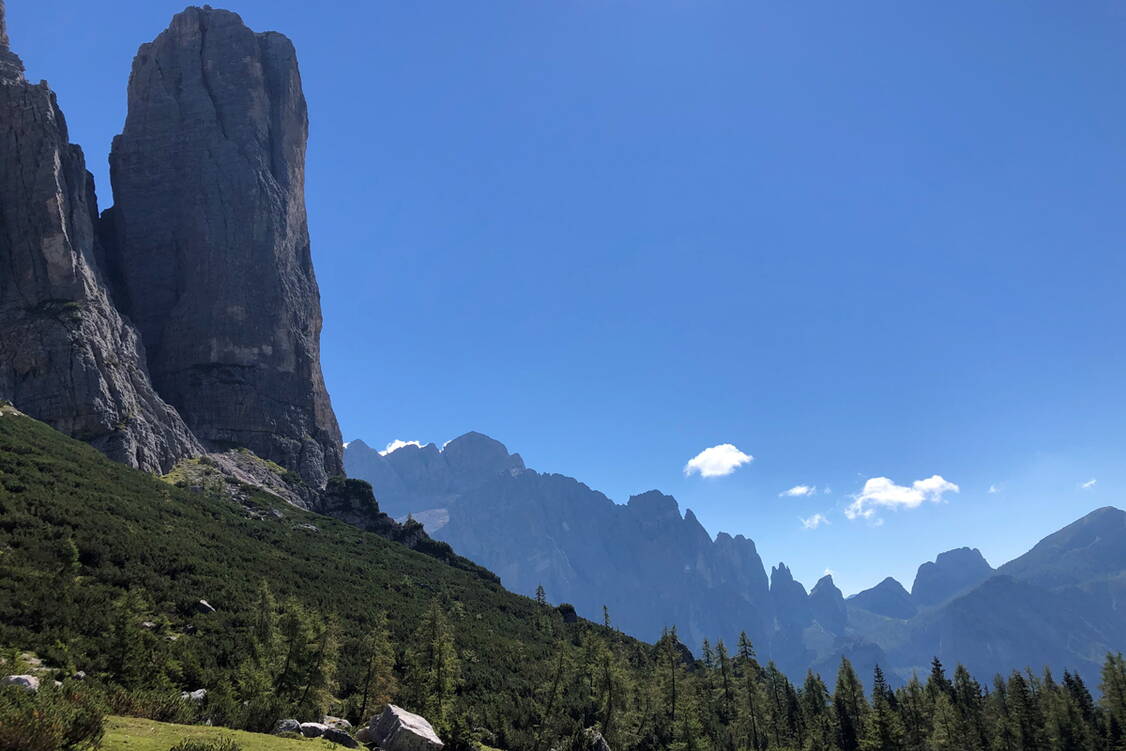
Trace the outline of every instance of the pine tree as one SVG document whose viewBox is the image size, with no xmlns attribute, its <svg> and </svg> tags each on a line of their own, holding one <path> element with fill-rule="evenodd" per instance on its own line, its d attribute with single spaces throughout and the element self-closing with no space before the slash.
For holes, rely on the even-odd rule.
<svg viewBox="0 0 1126 751">
<path fill-rule="evenodd" d="M 944 666 L 937 656 L 933 658 L 931 665 L 931 671 L 926 686 L 927 691 L 933 703 L 938 694 L 942 693 L 953 699 L 952 693 L 953 689 L 952 685 L 946 676 Z"/>
<path fill-rule="evenodd" d="M 1102 692 L 1101 705 L 1108 718 L 1126 736 L 1126 660 L 1121 653 L 1107 655 L 1102 671 L 1100 688 Z"/>
<path fill-rule="evenodd" d="M 819 675 L 809 669 L 801 693 L 801 705 L 806 736 L 803 747 L 809 751 L 821 751 L 834 748 L 836 739 L 833 718 L 830 708 L 830 697 L 827 687 Z"/>
<path fill-rule="evenodd" d="M 373 711 L 386 704 L 390 703 L 398 689 L 398 685 L 394 672 L 395 655 L 389 632 L 388 619 L 385 612 L 379 612 L 372 619 L 372 624 L 363 642 L 365 653 L 365 672 L 360 688 L 360 698 L 354 713 L 358 720 L 363 721 L 370 717 Z"/>
<path fill-rule="evenodd" d="M 433 722 L 444 724 L 451 709 L 455 692 L 460 680 L 460 664 L 451 627 L 439 602 L 434 599 L 425 613 L 413 638 L 414 647 L 408 655 L 408 681 L 414 703 Z"/>
<path fill-rule="evenodd" d="M 860 742 L 864 735 L 864 724 L 868 708 L 862 686 L 848 658 L 842 658 L 837 677 L 833 698 L 833 703 L 838 735 L 837 742 L 842 751 L 856 751 L 860 746 Z"/>
<path fill-rule="evenodd" d="M 537 585 L 535 592 L 535 599 L 537 603 L 542 606 L 546 606 L 547 604 L 546 594 L 544 588 L 541 583 L 541 585 Z"/>
<path fill-rule="evenodd" d="M 738 640 L 735 667 L 741 680 L 742 696 L 742 705 L 745 709 L 743 724 L 745 729 L 744 736 L 747 740 L 752 751 L 758 751 L 765 748 L 766 734 L 766 723 L 764 715 L 765 702 L 759 682 L 761 672 L 752 643 L 745 632 L 741 632 Z"/>
<path fill-rule="evenodd" d="M 1039 685 L 1018 672 L 1014 672 L 1007 683 L 1007 698 L 1009 713 L 1009 720 L 1016 739 L 1016 747 L 1022 751 L 1044 751 L 1048 748 L 1045 738 L 1043 714 L 1036 693 Z"/>
<path fill-rule="evenodd" d="M 958 729 L 964 747 L 971 751 L 986 750 L 988 743 L 983 692 L 981 686 L 963 665 L 958 664 L 955 669 L 954 679 L 951 688 L 951 695 L 958 719 Z"/>
<path fill-rule="evenodd" d="M 904 724 L 906 747 L 910 749 L 920 749 L 924 747 L 930 734 L 930 725 L 931 707 L 927 693 L 915 674 L 906 685 L 897 691 L 899 711 Z"/>
<path fill-rule="evenodd" d="M 296 703 L 302 691 L 315 654 L 314 641 L 316 634 L 312 620 L 297 601 L 289 599 L 283 607 L 279 624 L 281 663 L 274 681 L 274 689 L 280 700 L 286 703 Z"/>
<path fill-rule="evenodd" d="M 333 695 L 339 646 L 339 628 L 335 618 L 331 616 L 323 620 L 317 619 L 314 624 L 315 630 L 310 657 L 303 678 L 303 684 L 297 710 L 298 714 L 304 716 L 323 716 Z"/>
<path fill-rule="evenodd" d="M 866 751 L 899 751 L 904 748 L 904 731 L 901 720 L 894 708 L 894 697 L 887 683 L 886 678 L 880 667 L 876 665 L 874 669 L 871 711 L 868 714 L 860 747 Z"/>
</svg>

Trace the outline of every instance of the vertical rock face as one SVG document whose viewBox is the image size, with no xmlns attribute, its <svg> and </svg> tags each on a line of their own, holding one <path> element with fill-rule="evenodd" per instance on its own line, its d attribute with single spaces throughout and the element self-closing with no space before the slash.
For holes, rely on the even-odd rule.
<svg viewBox="0 0 1126 751">
<path fill-rule="evenodd" d="M 307 115 L 294 48 L 280 33 L 252 33 L 236 14 L 206 7 L 185 9 L 152 43 L 142 45 L 134 62 L 128 90 L 128 114 L 123 133 L 114 140 L 110 161 L 116 205 L 104 217 L 117 301 L 141 331 L 154 386 L 178 410 L 198 438 L 212 451 L 244 446 L 299 473 L 308 485 L 319 488 L 342 470 L 340 433 L 323 381 L 319 357 L 321 321 L 319 294 L 312 267 L 304 201 L 304 169 Z"/>
<path fill-rule="evenodd" d="M 94 229 L 97 213 L 92 177 L 87 173 L 81 149 L 69 143 L 66 123 L 47 84 L 31 85 L 24 80 L 22 62 L 8 47 L 3 5 L 0 1 L 0 176 L 0 397 L 67 434 L 89 442 L 114 459 L 148 471 L 166 471 L 176 460 L 202 451 L 176 412 L 153 391 L 146 371 L 144 351 L 136 331 L 116 312 L 98 265 L 100 251 Z"/>
</svg>

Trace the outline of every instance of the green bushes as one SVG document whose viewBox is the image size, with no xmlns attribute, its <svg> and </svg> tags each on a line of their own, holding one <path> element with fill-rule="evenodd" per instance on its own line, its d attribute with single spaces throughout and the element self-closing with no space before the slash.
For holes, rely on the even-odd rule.
<svg viewBox="0 0 1126 751">
<path fill-rule="evenodd" d="M 104 733 L 105 707 L 96 692 L 73 685 L 61 687 L 46 686 L 35 692 L 12 686 L 0 687 L 0 751 L 76 751 L 97 747 Z"/>
<path fill-rule="evenodd" d="M 225 737 L 223 738 L 209 741 L 196 739 L 184 739 L 173 746 L 168 751 L 241 751 L 241 746 L 231 738 Z"/>
<path fill-rule="evenodd" d="M 110 713 L 178 724 L 191 724 L 197 720 L 197 710 L 195 703 L 181 699 L 179 691 L 155 690 L 128 690 L 120 686 L 114 686 L 105 691 L 105 702 Z"/>
</svg>

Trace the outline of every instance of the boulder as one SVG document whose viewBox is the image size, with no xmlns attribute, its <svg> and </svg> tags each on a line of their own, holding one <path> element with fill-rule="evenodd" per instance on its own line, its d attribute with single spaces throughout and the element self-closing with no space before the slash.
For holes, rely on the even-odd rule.
<svg viewBox="0 0 1126 751">
<path fill-rule="evenodd" d="M 394 705 L 388 705 L 378 717 L 373 717 L 370 726 L 369 740 L 385 751 L 437 751 L 444 747 L 444 742 L 438 737 L 431 724 L 424 718 Z"/>
<path fill-rule="evenodd" d="M 338 728 L 328 726 L 321 737 L 325 740 L 342 746 L 346 748 L 359 748 L 359 743 L 347 732 Z"/>
<path fill-rule="evenodd" d="M 355 739 L 359 742 L 366 745 L 374 744 L 374 731 L 372 727 L 363 727 L 358 730 L 355 735 Z"/>
<path fill-rule="evenodd" d="M 33 692 L 38 691 L 40 684 L 40 680 L 37 676 L 31 675 L 9 675 L 0 680 L 0 684 L 7 685 L 14 685 Z"/>
<path fill-rule="evenodd" d="M 303 736 L 311 738 L 320 737 L 324 735 L 325 731 L 329 729 L 328 726 L 322 723 L 310 722 L 303 723 L 300 723 L 300 731 Z"/>
<path fill-rule="evenodd" d="M 275 728 L 274 734 L 290 733 L 301 734 L 301 723 L 294 719 L 282 719 Z"/>
<path fill-rule="evenodd" d="M 207 689 L 199 689 L 194 691 L 181 693 L 181 700 L 187 701 L 200 702 L 206 699 L 207 693 Z"/>
<path fill-rule="evenodd" d="M 584 748 L 588 751 L 610 751 L 610 747 L 600 732 L 594 728 L 588 728 L 583 731 Z"/>
<path fill-rule="evenodd" d="M 327 715 L 325 715 L 321 721 L 324 724 L 337 729 L 350 733 L 353 728 L 352 724 L 347 720 L 343 718 Z"/>
</svg>

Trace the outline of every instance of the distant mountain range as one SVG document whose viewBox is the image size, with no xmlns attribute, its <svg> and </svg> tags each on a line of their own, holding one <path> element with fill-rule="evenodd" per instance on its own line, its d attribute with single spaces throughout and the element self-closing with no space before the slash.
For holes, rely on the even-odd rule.
<svg viewBox="0 0 1126 751">
<path fill-rule="evenodd" d="M 399 519 L 411 515 L 437 539 L 450 543 L 457 552 L 497 573 L 510 590 L 532 596 L 541 585 L 552 602 L 571 602 L 582 616 L 598 620 L 606 607 L 615 626 L 642 639 L 655 640 L 665 626 L 676 625 L 684 642 L 698 648 L 705 639 L 734 642 L 744 630 L 764 655 L 794 678 L 811 668 L 830 671 L 846 655 L 866 674 L 878 663 L 898 681 L 927 670 L 932 657 L 963 664 L 985 681 L 1015 665 L 1066 667 L 1094 680 L 1106 652 L 1126 649 L 1126 512 L 1111 507 L 1099 509 L 1041 541 L 1033 550 L 995 570 L 976 549 L 956 548 L 920 565 L 910 591 L 892 577 L 847 599 L 826 575 L 808 592 L 782 562 L 767 572 L 752 540 L 720 532 L 713 540 L 689 509 L 682 514 L 675 499 L 654 490 L 634 496 L 622 506 L 573 478 L 530 470 L 500 442 L 479 433 L 468 433 L 442 447 L 409 445 L 382 454 L 359 439 L 348 444 L 343 458 L 349 476 L 371 482 L 382 509 Z"/>
</svg>

